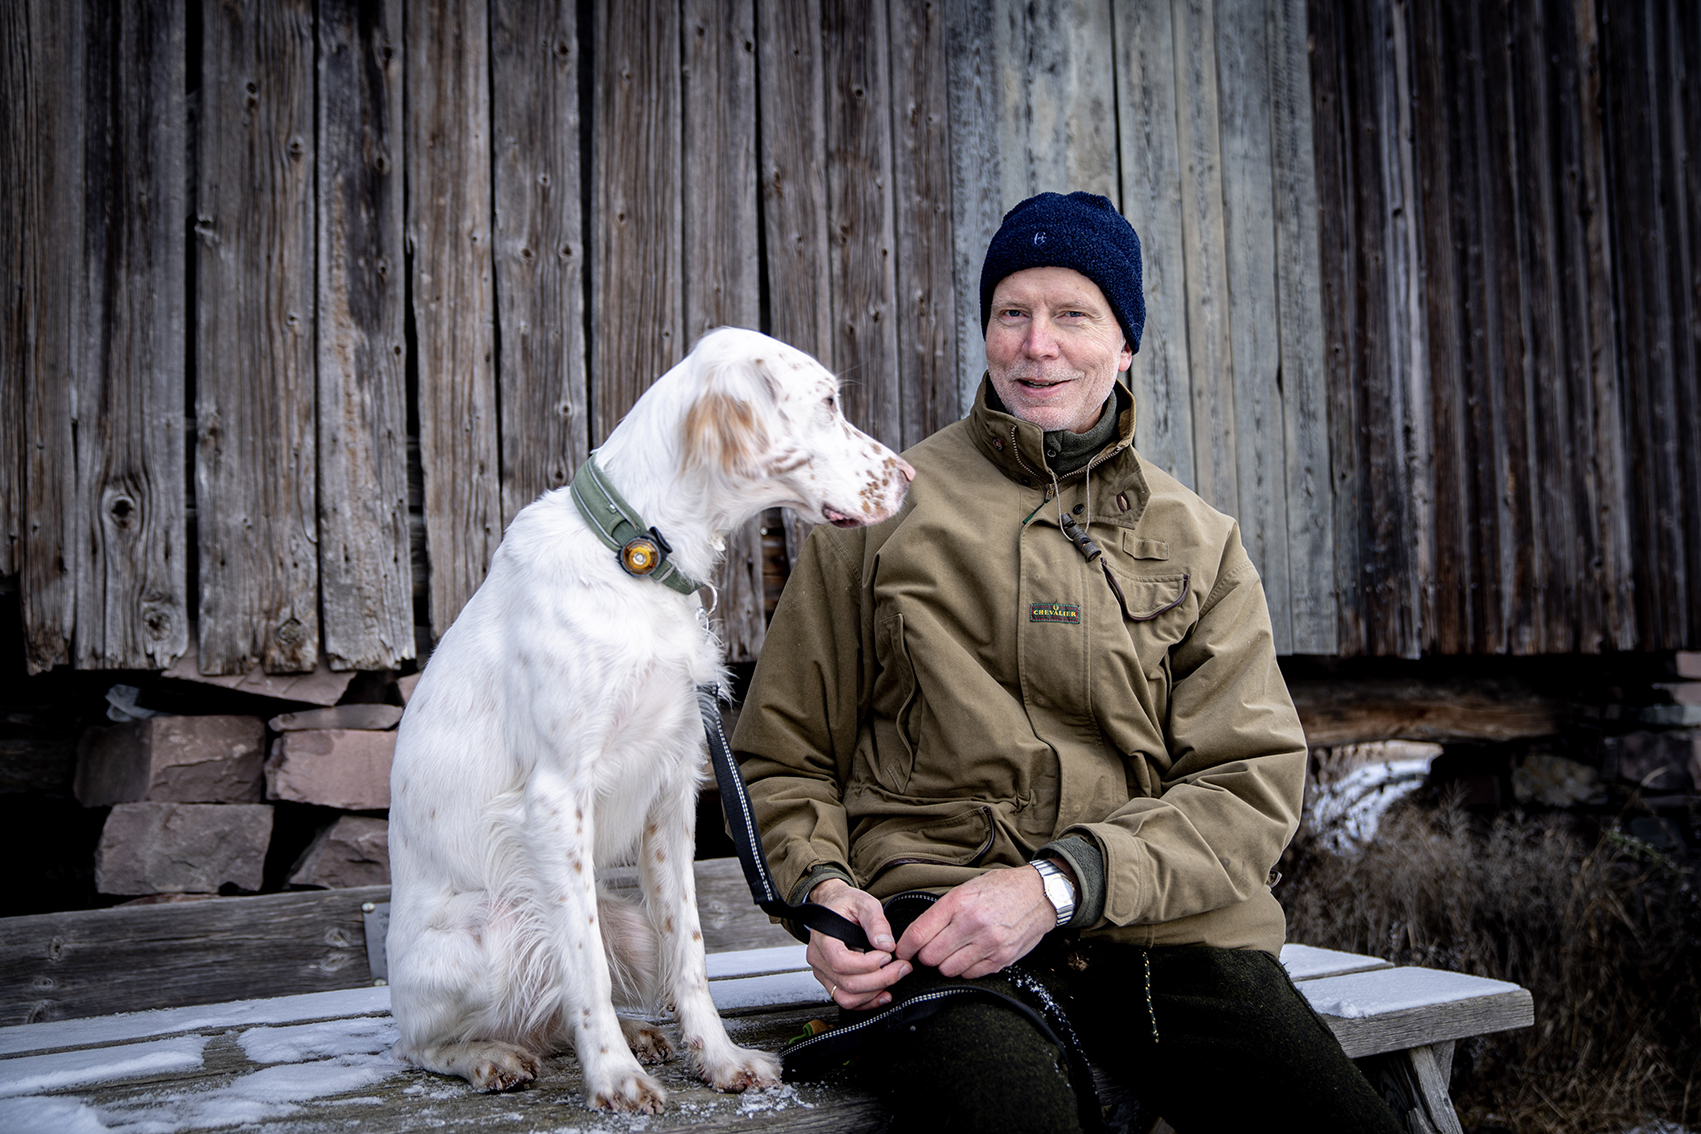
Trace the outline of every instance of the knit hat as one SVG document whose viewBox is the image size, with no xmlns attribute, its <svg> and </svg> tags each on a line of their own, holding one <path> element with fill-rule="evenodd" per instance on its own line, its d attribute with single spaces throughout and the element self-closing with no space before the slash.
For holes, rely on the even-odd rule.
<svg viewBox="0 0 1701 1134">
<path fill-rule="evenodd" d="M 980 282 L 982 328 L 988 325 L 994 291 L 999 282 L 1016 271 L 1037 267 L 1062 267 L 1076 270 L 1096 284 L 1112 308 L 1132 350 L 1138 352 L 1145 317 L 1139 237 L 1106 197 L 1080 191 L 1063 196 L 1049 191 L 1022 201 L 1006 214 L 987 251 Z"/>
</svg>

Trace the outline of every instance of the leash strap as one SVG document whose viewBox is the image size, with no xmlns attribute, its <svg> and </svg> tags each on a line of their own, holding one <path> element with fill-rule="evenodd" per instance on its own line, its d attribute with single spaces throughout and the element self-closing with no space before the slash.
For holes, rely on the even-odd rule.
<svg viewBox="0 0 1701 1134">
<path fill-rule="evenodd" d="M 835 937 L 854 950 L 866 951 L 871 947 L 861 926 L 826 907 L 809 901 L 795 906 L 785 901 L 776 889 L 762 847 L 761 838 L 744 782 L 729 747 L 720 716 L 717 689 L 706 685 L 696 691 L 717 783 L 733 841 L 755 904 L 769 915 L 789 920 Z"/>
<path fill-rule="evenodd" d="M 1084 1130 L 1104 1131 L 1091 1071 L 1080 1045 L 1060 1008 L 1048 1002 L 1066 1039 L 1061 1037 L 1044 1015 L 1023 1001 L 987 987 L 965 983 L 933 988 L 892 1004 L 866 1018 L 791 1042 L 780 1052 L 785 1075 L 808 1077 L 836 1067 L 855 1055 L 869 1040 L 893 1033 L 939 1011 L 946 1003 L 966 998 L 1000 1002 L 1029 1020 L 1062 1053 L 1077 1099 Z M 755 904 L 766 913 L 836 937 L 854 950 L 867 951 L 870 946 L 862 927 L 823 905 L 808 902 L 794 906 L 781 898 L 771 876 L 745 784 L 731 752 L 720 715 L 718 689 L 704 685 L 697 690 L 700 712 L 731 836 Z M 932 894 L 915 894 L 926 903 L 936 899 Z"/>
<path fill-rule="evenodd" d="M 613 550 L 628 573 L 654 580 L 683 595 L 691 595 L 704 585 L 680 572 L 668 555 L 670 549 L 655 528 L 646 528 L 640 516 L 623 498 L 608 479 L 592 454 L 580 467 L 570 485 L 571 497 L 582 515 L 604 544 Z M 640 559 L 629 559 L 626 550 L 635 540 L 641 546 Z"/>
</svg>

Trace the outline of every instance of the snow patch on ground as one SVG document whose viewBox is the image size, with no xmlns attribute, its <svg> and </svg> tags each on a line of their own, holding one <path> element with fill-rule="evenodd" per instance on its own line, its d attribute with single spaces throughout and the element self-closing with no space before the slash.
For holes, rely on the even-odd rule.
<svg viewBox="0 0 1701 1134">
<path fill-rule="evenodd" d="M 1439 752 L 1439 745 L 1406 745 L 1411 749 L 1436 751 L 1405 758 L 1367 763 L 1353 770 L 1334 783 L 1320 788 L 1312 804 L 1309 822 L 1314 829 L 1330 832 L 1333 849 L 1339 852 L 1349 852 L 1367 845 L 1374 837 L 1382 817 L 1395 802 L 1420 788 L 1428 775 L 1431 762 Z"/>
<path fill-rule="evenodd" d="M 281 1064 L 240 1076 L 224 1087 L 187 1091 L 160 1090 L 132 1103 L 93 1107 L 71 1096 L 35 1097 L 0 1100 L 0 1129 L 16 1134 L 95 1134 L 106 1130 L 120 1134 L 161 1134 L 259 1122 L 296 1114 L 304 1102 L 370 1087 L 406 1070 L 404 1065 L 383 1055 L 357 1054 L 305 1063 Z"/>
<path fill-rule="evenodd" d="M 387 1051 L 397 1041 L 397 1028 L 389 1017 L 360 1017 L 293 1026 L 251 1028 L 240 1035 L 238 1042 L 249 1059 L 257 1064 L 294 1063 L 309 1059 L 361 1054 L 375 1054 Z"/>
<path fill-rule="evenodd" d="M 90 1049 L 21 1057 L 0 1061 L 0 1096 L 7 1097 L 95 1084 L 196 1070 L 203 1066 L 203 1051 L 209 1039 L 199 1036 L 186 1036 L 172 1039 L 117 1048 Z"/>
</svg>

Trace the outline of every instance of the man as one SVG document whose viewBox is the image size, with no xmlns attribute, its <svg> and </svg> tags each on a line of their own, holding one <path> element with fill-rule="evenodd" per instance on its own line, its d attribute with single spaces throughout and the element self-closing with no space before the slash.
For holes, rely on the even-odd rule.
<svg viewBox="0 0 1701 1134">
<path fill-rule="evenodd" d="M 775 877 L 794 903 L 808 897 L 860 923 L 875 948 L 864 954 L 812 933 L 808 961 L 836 1004 L 853 1018 L 946 979 L 981 980 L 1006 992 L 1032 975 L 1062 1004 L 1090 1057 L 1186 1134 L 1273 1126 L 1270 1115 L 1303 1115 L 1310 1130 L 1397 1130 L 1393 1118 L 1279 968 L 1285 918 L 1270 890 L 1273 866 L 1299 822 L 1306 757 L 1304 736 L 1276 663 L 1263 591 L 1233 522 L 1133 451 L 1133 396 L 1118 380 L 1137 351 L 1144 318 L 1138 237 L 1106 198 L 1081 193 L 1032 197 L 1008 213 L 989 247 L 980 286 L 988 372 L 971 413 L 906 453 L 917 474 L 900 515 L 871 529 L 817 529 L 807 541 L 776 613 L 735 738 Z M 976 1000 L 946 1009 L 863 1056 L 900 1118 L 918 1128 L 1072 1130 L 1098 1116 L 1072 1089 L 1057 1049 L 1018 1013 Z M 927 911 L 894 931 L 880 901 L 916 889 L 940 895 Z"/>
</svg>

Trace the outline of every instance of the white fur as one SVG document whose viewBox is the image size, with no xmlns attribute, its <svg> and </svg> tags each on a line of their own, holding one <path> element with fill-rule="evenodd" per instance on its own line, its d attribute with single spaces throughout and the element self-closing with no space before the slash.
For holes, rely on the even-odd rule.
<svg viewBox="0 0 1701 1134">
<path fill-rule="evenodd" d="M 700 601 L 627 573 L 587 526 L 565 488 L 545 494 L 514 518 L 484 583 L 439 643 L 401 721 L 392 776 L 390 847 L 393 885 L 387 961 L 400 1056 L 430 1070 L 463 1076 L 482 1089 L 504 1089 L 534 1077 L 540 1055 L 572 1043 L 582 1067 L 586 1102 L 618 1110 L 658 1112 L 666 1094 L 634 1057 L 663 1058 L 670 1052 L 660 1031 L 616 1016 L 612 999 L 646 1007 L 671 1002 L 697 1071 L 719 1090 L 776 1083 L 780 1067 L 771 1055 L 732 1046 L 709 996 L 693 880 L 694 818 L 705 748 L 694 688 L 723 681 L 719 647 L 699 619 Z M 907 465 L 843 420 L 834 377 L 804 353 L 755 332 L 725 329 L 708 334 L 685 360 L 655 382 L 598 452 L 599 462 L 624 498 L 673 545 L 672 559 L 692 579 L 711 578 L 723 534 L 768 507 L 786 505 L 816 522 L 875 523 L 896 511 L 906 487 Z M 643 908 L 598 890 L 592 871 L 635 856 L 641 868 Z"/>
</svg>

